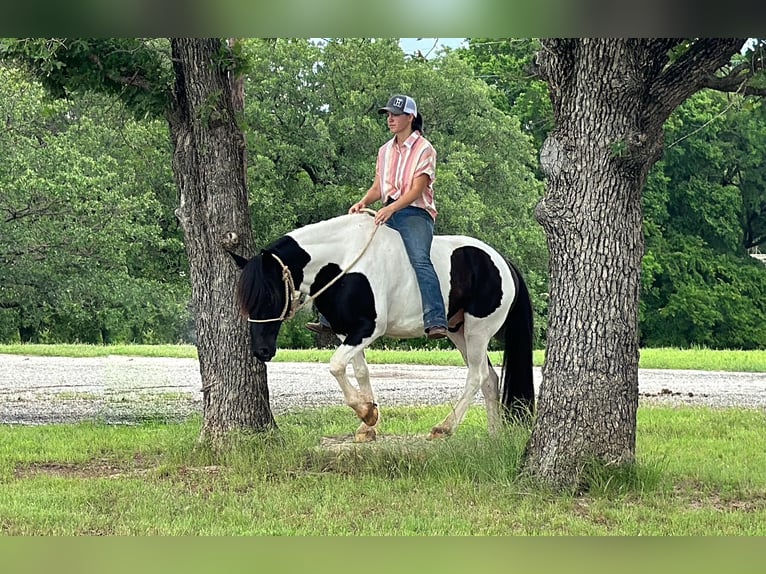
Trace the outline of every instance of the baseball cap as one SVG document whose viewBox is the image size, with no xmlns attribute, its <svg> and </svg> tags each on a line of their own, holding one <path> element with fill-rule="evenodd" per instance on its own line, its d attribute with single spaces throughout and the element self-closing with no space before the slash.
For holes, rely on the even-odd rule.
<svg viewBox="0 0 766 574">
<path fill-rule="evenodd" d="M 390 112 L 397 115 L 402 114 L 412 114 L 417 116 L 417 106 L 415 101 L 411 97 L 404 95 L 394 95 L 389 99 L 387 104 L 385 107 L 379 108 L 379 113 L 383 113 Z"/>
</svg>

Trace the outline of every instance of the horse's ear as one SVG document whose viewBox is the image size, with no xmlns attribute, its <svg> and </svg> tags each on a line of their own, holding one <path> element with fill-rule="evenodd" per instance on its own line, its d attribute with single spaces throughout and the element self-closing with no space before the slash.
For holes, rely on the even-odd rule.
<svg viewBox="0 0 766 574">
<path fill-rule="evenodd" d="M 230 251 L 228 252 L 234 260 L 237 265 L 240 269 L 244 269 L 244 268 L 247 264 L 249 260 L 233 252 Z"/>
</svg>

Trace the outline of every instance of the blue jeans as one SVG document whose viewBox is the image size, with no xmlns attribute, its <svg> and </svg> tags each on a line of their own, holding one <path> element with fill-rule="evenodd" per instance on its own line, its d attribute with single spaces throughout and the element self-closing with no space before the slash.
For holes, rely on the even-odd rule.
<svg viewBox="0 0 766 574">
<path fill-rule="evenodd" d="M 445 308 L 441 293 L 440 284 L 432 263 L 430 255 L 434 226 L 434 221 L 427 211 L 417 207 L 409 206 L 396 212 L 385 224 L 398 231 L 402 239 L 410 262 L 415 272 L 420 292 L 423 311 L 424 326 L 427 331 L 431 327 L 447 325 Z"/>
</svg>

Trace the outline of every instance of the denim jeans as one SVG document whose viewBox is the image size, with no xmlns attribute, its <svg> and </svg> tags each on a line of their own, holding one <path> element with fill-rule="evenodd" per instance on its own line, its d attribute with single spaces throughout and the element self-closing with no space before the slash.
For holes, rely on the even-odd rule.
<svg viewBox="0 0 766 574">
<path fill-rule="evenodd" d="M 441 293 L 440 285 L 430 257 L 430 253 L 433 236 L 434 221 L 427 211 L 418 207 L 408 206 L 395 213 L 386 224 L 398 231 L 403 241 L 408 256 L 417 278 L 423 310 L 423 318 L 425 330 L 437 326 L 446 326 L 446 312 Z"/>
</svg>

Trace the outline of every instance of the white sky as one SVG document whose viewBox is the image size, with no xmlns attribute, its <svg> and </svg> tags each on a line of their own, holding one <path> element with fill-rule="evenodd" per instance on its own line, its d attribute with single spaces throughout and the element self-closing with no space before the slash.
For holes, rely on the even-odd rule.
<svg viewBox="0 0 766 574">
<path fill-rule="evenodd" d="M 421 54 L 427 58 L 434 57 L 439 50 L 443 47 L 455 48 L 468 46 L 465 38 L 400 38 L 400 46 L 406 54 L 413 54 L 419 49 Z M 323 38 L 311 38 L 314 42 L 323 43 Z"/>
<path fill-rule="evenodd" d="M 416 50 L 420 50 L 423 56 L 430 57 L 434 56 L 437 51 L 442 47 L 458 48 L 464 45 L 464 38 L 400 38 L 400 46 L 405 53 L 412 54 L 416 52 Z"/>
</svg>

